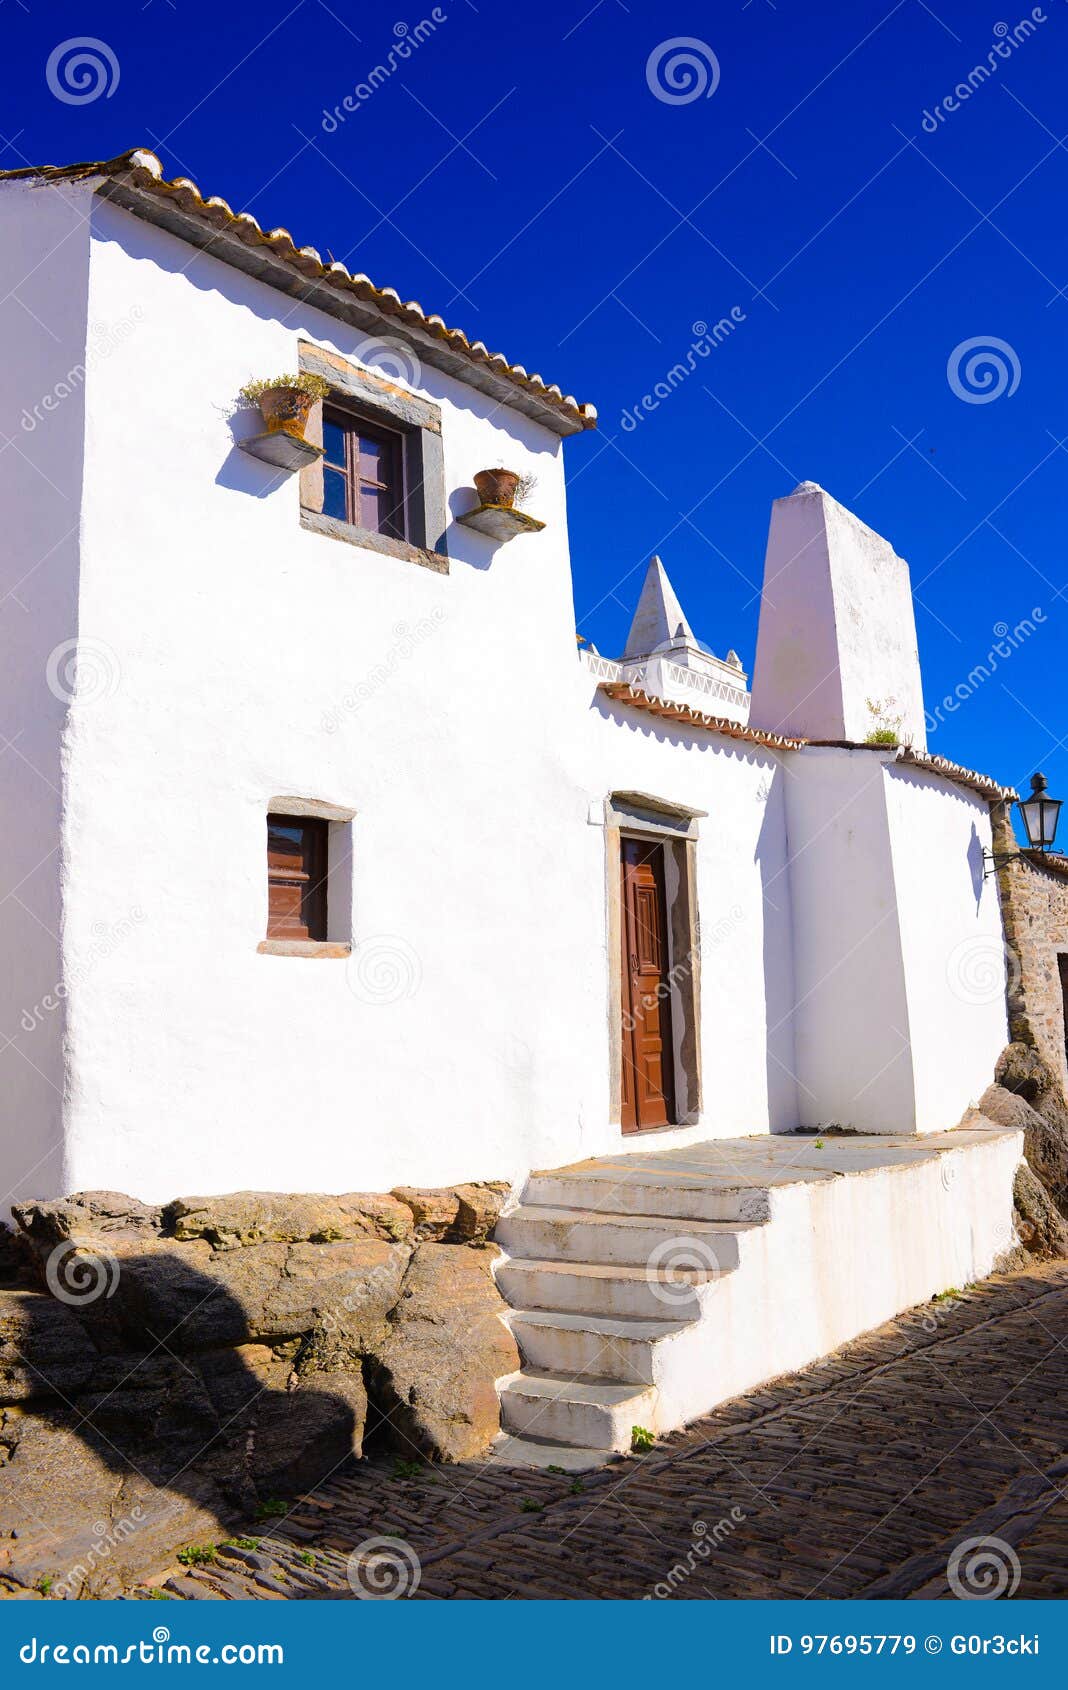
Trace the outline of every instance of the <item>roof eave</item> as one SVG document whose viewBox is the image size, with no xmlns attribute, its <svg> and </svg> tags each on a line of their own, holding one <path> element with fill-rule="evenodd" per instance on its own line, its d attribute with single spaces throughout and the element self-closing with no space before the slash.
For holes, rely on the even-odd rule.
<svg viewBox="0 0 1068 1690">
<path fill-rule="evenodd" d="M 189 178 L 165 179 L 158 158 L 147 150 L 135 149 L 114 159 L 63 166 L 28 167 L 0 172 L 0 182 L 21 179 L 46 184 L 77 182 L 123 209 L 267 284 L 371 335 L 402 340 L 422 362 L 485 394 L 498 404 L 520 412 L 562 437 L 596 427 L 596 411 L 510 361 L 424 311 L 415 301 L 403 302 L 393 289 L 378 289 L 366 276 L 351 274 L 342 263 L 325 264 L 314 247 L 298 247 L 285 229 L 264 230 L 252 215 L 234 212 L 222 198 L 206 198 Z"/>
<path fill-rule="evenodd" d="M 410 346 L 419 360 L 565 437 L 594 425 L 579 414 L 545 402 L 507 378 L 495 374 L 402 317 L 386 310 L 323 276 L 304 275 L 260 243 L 252 244 L 228 227 L 213 228 L 175 203 L 121 179 L 107 178 L 97 188 L 98 195 L 247 274 L 358 329 L 362 333 L 380 338 L 385 334 Z"/>
</svg>

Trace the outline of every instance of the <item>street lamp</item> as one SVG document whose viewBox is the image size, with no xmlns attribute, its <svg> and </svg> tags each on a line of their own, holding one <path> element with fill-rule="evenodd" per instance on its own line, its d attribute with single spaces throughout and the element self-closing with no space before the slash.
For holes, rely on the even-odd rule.
<svg viewBox="0 0 1068 1690">
<path fill-rule="evenodd" d="M 1018 803 L 1030 850 L 1047 853 L 1054 844 L 1062 801 L 1049 797 L 1045 776 L 1036 772 L 1031 778 L 1031 795 Z M 986 872 L 987 876 L 1006 863 L 1023 859 L 1027 853 L 1019 851 L 1004 853 L 984 850 L 984 858 L 992 865 Z"/>
<path fill-rule="evenodd" d="M 1045 777 L 1039 772 L 1031 777 L 1032 794 L 1028 799 L 1020 801 L 1018 805 L 1031 849 L 1046 852 L 1051 848 L 1055 838 L 1062 801 L 1048 797 Z"/>
</svg>

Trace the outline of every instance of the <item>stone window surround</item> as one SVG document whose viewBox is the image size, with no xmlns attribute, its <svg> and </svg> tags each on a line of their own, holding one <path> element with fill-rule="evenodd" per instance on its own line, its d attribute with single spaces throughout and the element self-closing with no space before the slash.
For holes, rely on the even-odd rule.
<svg viewBox="0 0 1068 1690">
<path fill-rule="evenodd" d="M 622 949 L 621 842 L 623 836 L 657 840 L 663 844 L 669 937 L 669 968 L 677 1119 L 669 1128 L 645 1129 L 651 1135 L 699 1124 L 702 1105 L 700 1038 L 700 934 L 697 901 L 696 854 L 699 822 L 707 813 L 648 794 L 622 791 L 610 794 L 602 805 L 591 805 L 590 822 L 604 826 L 606 843 L 609 1043 L 610 1060 L 610 1121 L 622 1130 Z M 627 1134 L 628 1140 L 645 1136 L 641 1130 Z"/>
<path fill-rule="evenodd" d="M 356 813 L 353 809 L 314 799 L 278 795 L 268 800 L 263 816 L 274 814 L 322 819 L 328 823 L 327 910 L 328 939 L 322 940 L 264 938 L 257 945 L 257 954 L 327 960 L 349 957 L 352 951 L 352 824 Z"/>
<path fill-rule="evenodd" d="M 300 521 L 307 530 L 444 573 L 450 571 L 445 538 L 448 516 L 444 477 L 440 407 L 323 348 L 302 340 L 298 345 L 299 371 L 321 376 L 331 384 L 332 396 L 374 422 L 400 433 L 403 443 L 406 539 L 400 540 L 323 515 L 323 469 L 319 461 L 300 471 Z M 305 434 L 310 444 L 321 446 L 323 442 L 323 404 L 314 405 Z"/>
</svg>

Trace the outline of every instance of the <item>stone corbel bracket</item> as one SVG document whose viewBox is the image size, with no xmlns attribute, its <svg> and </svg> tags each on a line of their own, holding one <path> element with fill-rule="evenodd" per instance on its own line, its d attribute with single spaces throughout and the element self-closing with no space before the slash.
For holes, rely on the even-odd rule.
<svg viewBox="0 0 1068 1690">
<path fill-rule="evenodd" d="M 539 533 L 546 527 L 545 523 L 514 507 L 495 504 L 481 504 L 474 509 L 457 517 L 458 522 L 486 535 L 500 543 L 522 533 Z"/>
</svg>

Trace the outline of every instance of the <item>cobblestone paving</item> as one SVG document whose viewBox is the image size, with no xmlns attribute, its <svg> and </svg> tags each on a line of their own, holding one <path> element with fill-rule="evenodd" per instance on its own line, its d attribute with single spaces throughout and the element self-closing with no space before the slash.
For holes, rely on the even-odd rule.
<svg viewBox="0 0 1068 1690">
<path fill-rule="evenodd" d="M 384 1595 L 397 1583 L 414 1598 L 630 1598 L 948 1596 L 947 1565 L 968 1538 L 995 1537 L 1010 1586 L 1019 1563 L 1018 1597 L 1065 1597 L 1068 1582 L 1068 1263 L 996 1278 L 913 1311 L 808 1369 L 736 1399 L 653 1449 L 581 1478 L 494 1466 L 395 1468 L 392 1458 L 364 1462 L 297 1502 L 284 1522 L 248 1526 L 249 1539 L 221 1551 L 217 1564 L 162 1579 L 167 1593 L 187 1599 L 353 1597 L 346 1570 L 352 1552 L 378 1538 L 363 1564 Z M 974 1571 L 977 1580 L 998 1575 L 997 1563 Z"/>
</svg>

